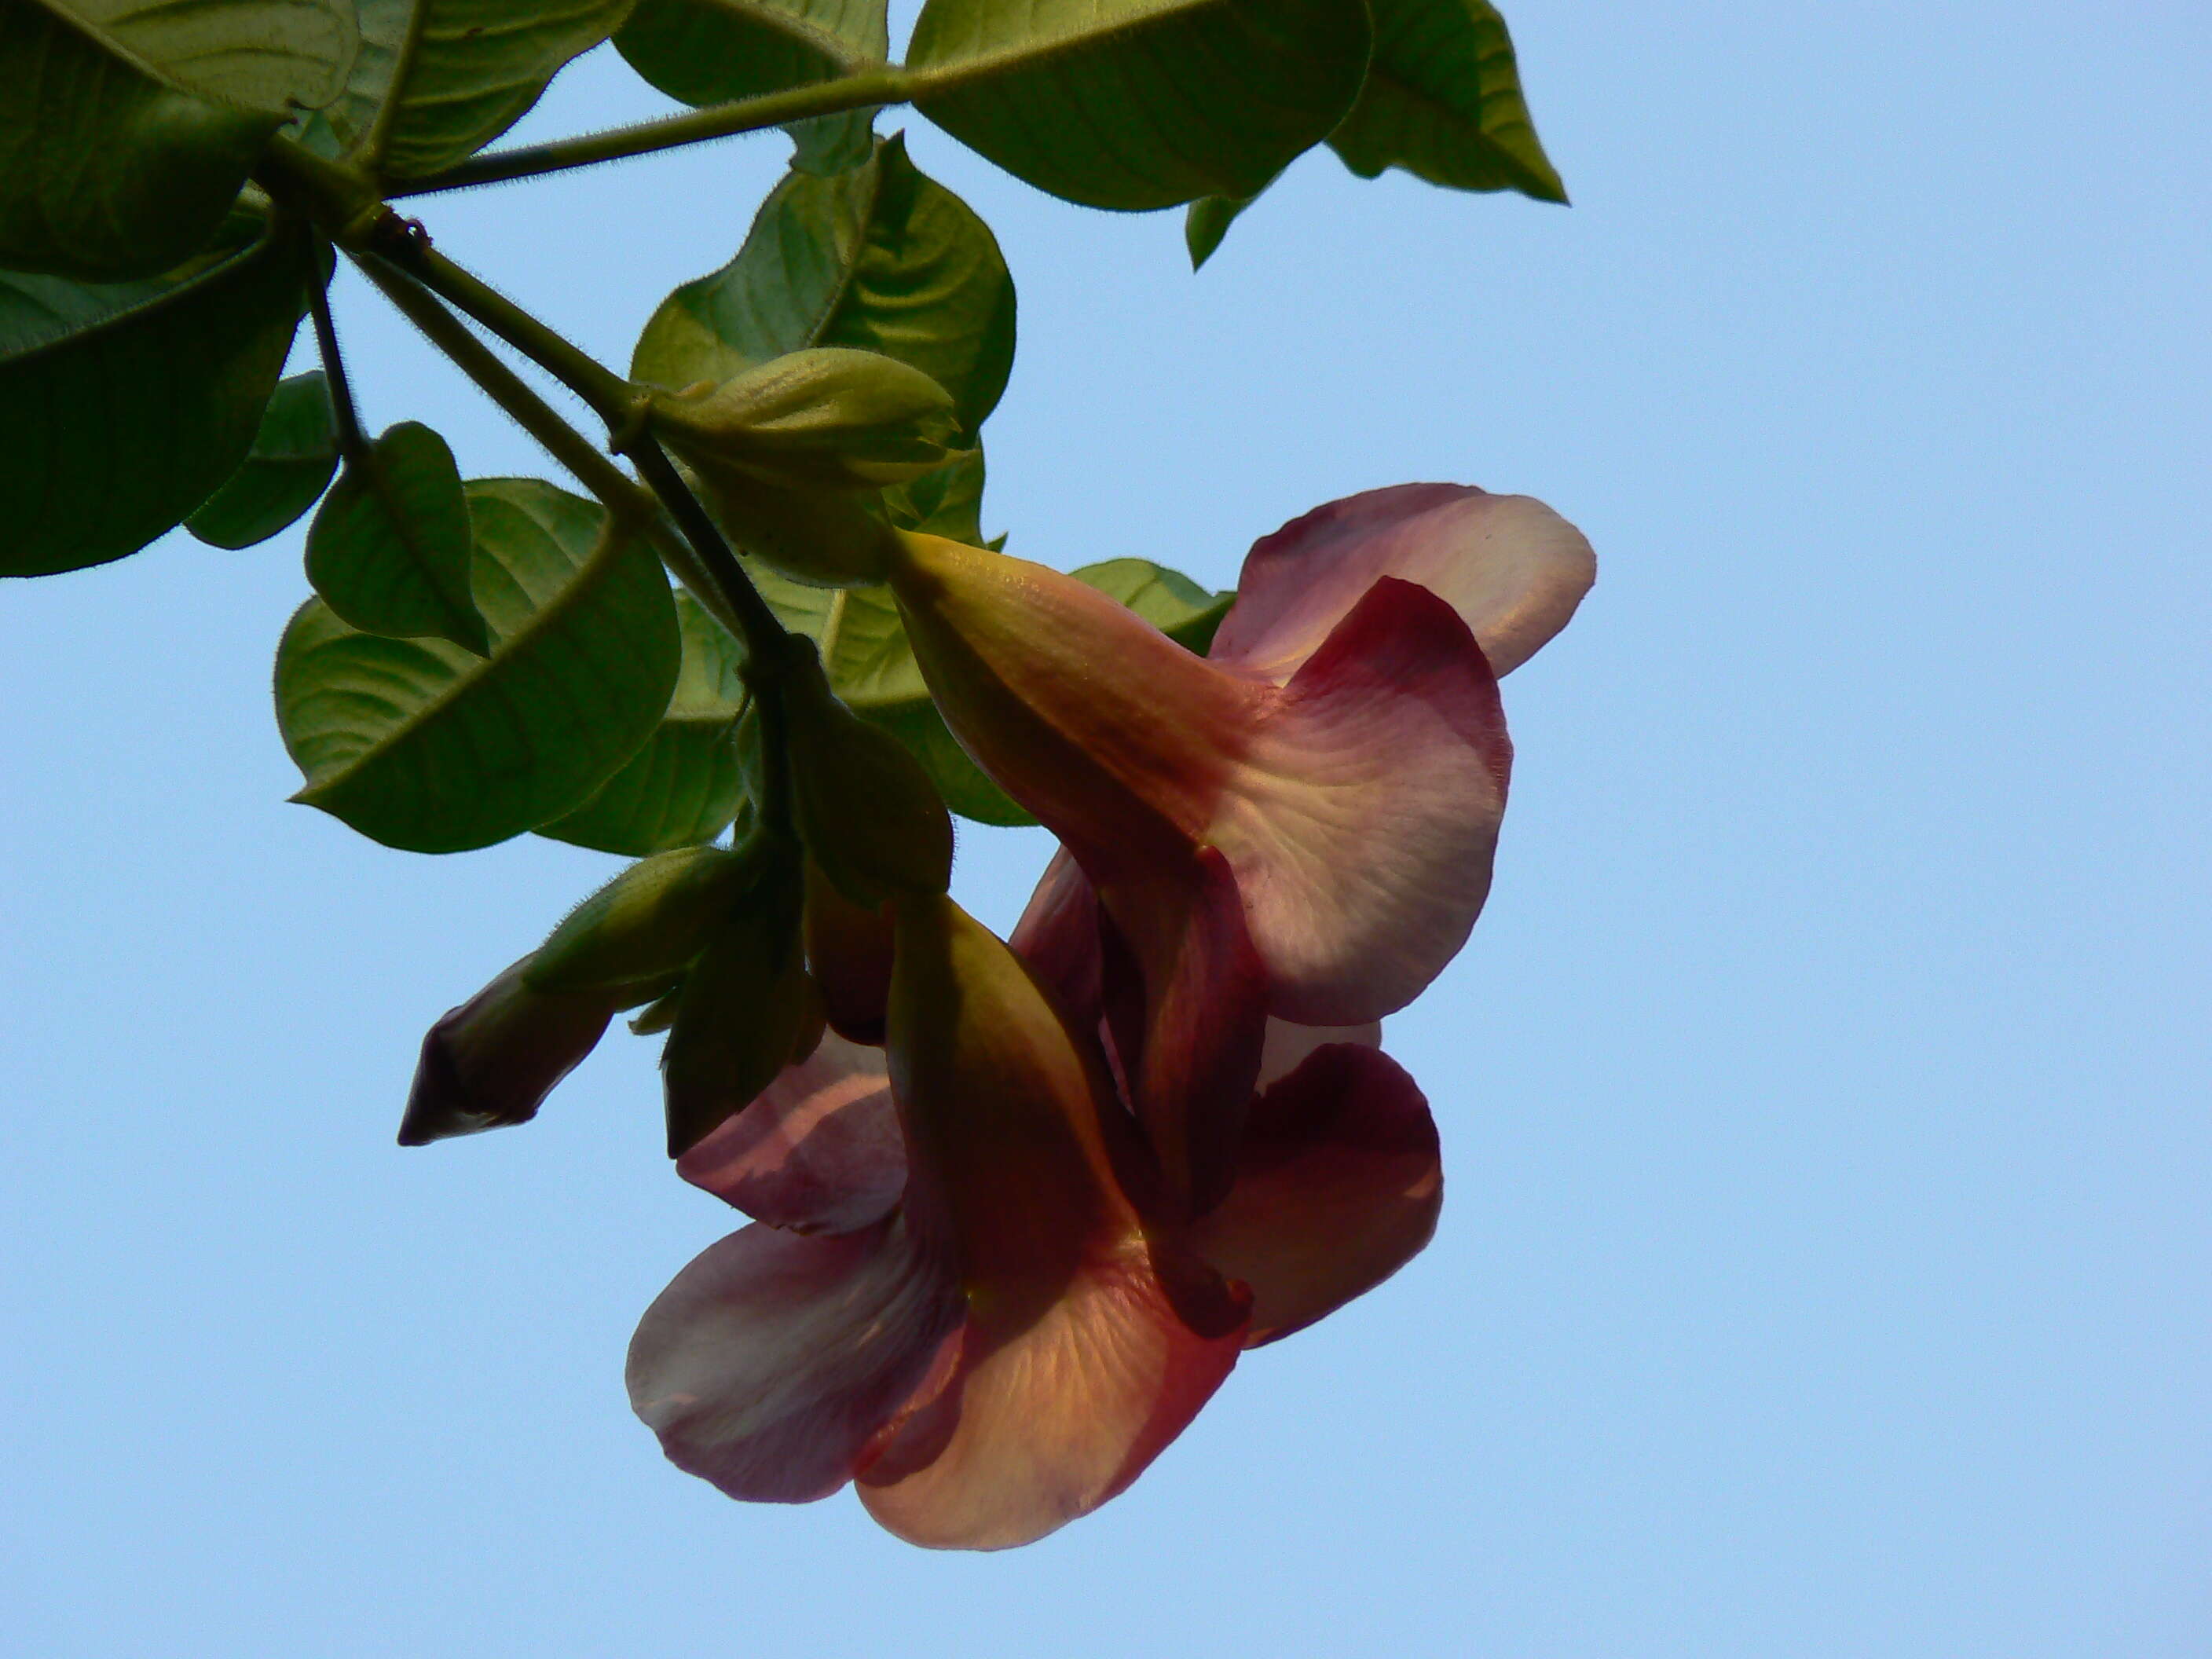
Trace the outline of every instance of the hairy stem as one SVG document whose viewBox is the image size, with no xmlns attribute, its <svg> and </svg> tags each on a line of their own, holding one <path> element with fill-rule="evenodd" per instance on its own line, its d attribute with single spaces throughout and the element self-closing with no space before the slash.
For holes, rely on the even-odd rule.
<svg viewBox="0 0 2212 1659">
<path fill-rule="evenodd" d="M 650 434 L 641 434 L 625 450 L 646 484 L 662 501 L 710 576 L 726 591 L 738 613 L 739 635 L 746 645 L 748 677 L 780 673 L 787 631 L 738 564 L 732 549 L 658 442 Z"/>
<path fill-rule="evenodd" d="M 356 254 L 354 260 L 372 283 L 501 410 L 617 515 L 653 527 L 656 547 L 676 575 L 725 626 L 750 642 L 744 616 L 683 536 L 669 530 L 657 500 L 550 406 L 438 299 L 402 272 L 374 256 Z"/>
<path fill-rule="evenodd" d="M 766 129 L 810 118 L 908 100 L 921 78 L 900 68 L 885 68 L 700 109 L 680 115 L 558 141 L 477 156 L 438 173 L 413 180 L 392 180 L 388 194 L 394 198 L 545 174 Z"/>
<path fill-rule="evenodd" d="M 341 456 L 350 463 L 368 447 L 345 369 L 329 303 L 326 286 L 317 283 L 310 288 L 310 306 L 318 349 L 332 403 L 337 445 Z"/>
</svg>

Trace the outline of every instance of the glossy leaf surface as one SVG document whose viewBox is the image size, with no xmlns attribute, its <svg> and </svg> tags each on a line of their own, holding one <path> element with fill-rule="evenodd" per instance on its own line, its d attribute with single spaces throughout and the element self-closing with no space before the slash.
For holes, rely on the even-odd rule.
<svg viewBox="0 0 2212 1659">
<path fill-rule="evenodd" d="M 503 840 L 574 810 L 633 756 L 659 724 L 676 681 L 680 652 L 674 604 L 658 562 L 642 539 L 612 536 L 604 509 L 535 479 L 489 479 L 466 487 L 475 543 L 474 596 L 493 637 L 490 655 L 480 659 L 442 640 L 387 640 L 350 629 L 317 599 L 296 613 L 279 649 L 276 690 L 279 727 L 308 782 L 295 799 L 322 808 L 385 845 L 425 852 L 458 851 Z"/>
<path fill-rule="evenodd" d="M 244 459 L 279 375 L 302 306 L 311 255 L 301 239 L 267 236 L 191 262 L 161 277 L 125 284 L 83 285 L 57 277 L 0 273 L 0 497 L 11 506 L 8 535 L 0 544 L 0 575 L 40 574 L 101 563 L 134 552 L 197 508 Z"/>
<path fill-rule="evenodd" d="M 1540 200 L 1565 203 L 1564 185 L 1537 139 L 1522 94 L 1515 54 L 1503 15 L 1485 0 L 1373 0 L 1375 52 L 1365 88 L 1330 143 L 1353 173 L 1369 178 L 1395 166 L 1434 184 L 1469 191 L 1516 190 Z"/>
<path fill-rule="evenodd" d="M 197 252 L 216 234 L 280 116 L 234 106 L 188 92 L 103 49 L 86 34 L 34 5 L 17 3 L 0 10 L 0 265 L 98 281 L 154 276 Z"/>
<path fill-rule="evenodd" d="M 907 61 L 931 77 L 915 103 L 931 119 L 1018 177 L 1067 199 L 1097 207 L 1137 210 L 1170 206 L 1206 195 L 1248 196 L 1337 125 L 1359 92 L 1370 47 L 1367 10 L 1361 0 L 929 0 L 918 21 Z"/>
<path fill-rule="evenodd" d="M 393 637 L 437 637 L 482 654 L 489 642 L 471 594 L 472 548 L 468 501 L 451 450 L 434 430 L 418 422 L 403 422 L 389 428 L 351 461 L 320 509 L 307 539 L 306 564 L 309 581 L 342 621 L 363 631 Z"/>
<path fill-rule="evenodd" d="M 672 98 L 696 106 L 737 100 L 836 78 L 883 65 L 888 49 L 885 0 L 641 0 L 615 38 L 616 47 L 645 80 Z"/>
<path fill-rule="evenodd" d="M 184 522 L 198 539 L 226 549 L 244 549 L 282 532 L 313 506 L 336 472 L 337 456 L 334 416 L 327 380 L 322 371 L 315 370 L 282 380 L 270 398 L 246 459 L 230 477 Z"/>
<path fill-rule="evenodd" d="M 880 353 L 920 369 L 951 393 L 967 441 L 1000 399 L 1010 370 L 1014 344 L 1015 293 L 995 239 L 964 202 L 915 168 L 899 137 L 883 141 L 866 166 L 828 178 L 799 170 L 789 173 L 763 204 L 737 256 L 723 269 L 674 290 L 649 319 L 633 356 L 632 378 L 678 391 L 702 380 L 719 383 L 777 356 L 815 346 L 843 346 Z"/>
<path fill-rule="evenodd" d="M 682 661 L 677 685 L 658 727 L 632 757 L 574 811 L 538 828 L 541 835 L 599 850 L 636 857 L 709 841 L 734 821 L 745 796 L 733 730 L 745 698 L 738 672 L 743 653 L 737 641 L 687 593 L 678 590 L 675 596 L 682 640 Z"/>
</svg>

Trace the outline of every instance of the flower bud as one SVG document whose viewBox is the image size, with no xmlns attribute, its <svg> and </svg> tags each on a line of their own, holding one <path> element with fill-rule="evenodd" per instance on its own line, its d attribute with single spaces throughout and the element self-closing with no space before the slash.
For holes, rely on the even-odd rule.
<svg viewBox="0 0 2212 1659">
<path fill-rule="evenodd" d="M 954 836 L 949 813 L 926 770 L 896 738 L 856 716 L 831 693 L 811 641 L 793 640 L 790 661 L 779 683 L 789 747 L 793 820 L 810 854 L 830 881 L 850 902 L 872 909 L 897 896 L 944 892 L 949 884 Z"/>
<path fill-rule="evenodd" d="M 592 1050 L 624 997 L 606 990 L 550 993 L 534 988 L 526 980 L 532 957 L 513 964 L 471 1000 L 449 1012 L 431 1028 L 424 1041 L 398 1139 L 401 1146 L 415 1146 L 526 1121 L 533 1116 L 550 1091 Z"/>
<path fill-rule="evenodd" d="M 532 989 L 552 993 L 609 988 L 677 973 L 698 955 L 732 905 L 757 876 L 757 860 L 719 845 L 675 849 L 641 860 L 589 896 L 556 928 L 525 968 L 524 979 Z"/>
<path fill-rule="evenodd" d="M 653 425 L 658 434 L 702 471 L 736 470 L 773 485 L 805 490 L 866 490 L 918 477 L 951 459 L 959 422 L 951 396 L 927 374 L 887 356 L 844 348 L 814 348 L 780 356 L 723 382 L 701 397 L 659 396 L 653 399 Z"/>
<path fill-rule="evenodd" d="M 811 858 L 807 862 L 803 929 L 809 971 L 822 995 L 827 1023 L 850 1042 L 879 1045 L 883 1042 L 894 954 L 893 924 L 886 910 L 858 905 L 843 896 Z"/>
<path fill-rule="evenodd" d="M 805 975 L 799 939 L 799 883 L 797 869 L 778 863 L 735 906 L 686 975 L 678 997 L 662 1061 L 670 1156 L 678 1156 L 755 1098 L 786 1066 L 815 1027 L 817 1004 Z"/>
</svg>

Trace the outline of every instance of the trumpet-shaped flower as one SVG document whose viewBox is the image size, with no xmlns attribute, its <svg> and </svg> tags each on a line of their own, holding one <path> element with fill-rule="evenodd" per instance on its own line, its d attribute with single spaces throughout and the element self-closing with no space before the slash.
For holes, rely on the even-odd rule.
<svg viewBox="0 0 2212 1659">
<path fill-rule="evenodd" d="M 1257 544 L 1209 659 L 1200 659 L 1086 585 L 1042 567 L 925 536 L 904 536 L 890 575 L 927 679 L 954 733 L 1000 785 L 1058 835 L 1096 892 L 1103 920 L 1103 1004 L 1133 1100 L 1178 1200 L 1200 1215 L 1226 1193 L 1268 1017 L 1316 1027 L 1358 1024 L 1404 1006 L 1462 945 L 1486 895 L 1511 758 L 1491 659 L 1516 666 L 1571 617 L 1595 569 L 1587 541 L 1540 502 L 1452 486 L 1406 486 L 1330 503 Z"/>
<path fill-rule="evenodd" d="M 1098 1505 L 1126 1486 L 1187 1423 L 1233 1366 L 1245 1334 L 1249 1302 L 1124 1189 L 1115 1121 L 1097 1068 L 1018 957 L 946 899 L 902 900 L 889 1026 L 888 1093 L 895 1106 L 905 1176 L 887 1209 L 886 1139 L 860 1113 L 840 1144 L 826 1139 L 869 1089 L 837 1101 L 827 1060 L 813 1088 L 797 1076 L 690 1154 L 690 1170 L 786 1224 L 755 1224 L 711 1248 L 681 1273 L 644 1316 L 632 1346 L 628 1376 L 634 1404 L 675 1462 L 738 1498 L 805 1501 L 858 1479 L 865 1504 L 891 1531 L 925 1545 L 994 1548 L 1027 1541 Z"/>
</svg>

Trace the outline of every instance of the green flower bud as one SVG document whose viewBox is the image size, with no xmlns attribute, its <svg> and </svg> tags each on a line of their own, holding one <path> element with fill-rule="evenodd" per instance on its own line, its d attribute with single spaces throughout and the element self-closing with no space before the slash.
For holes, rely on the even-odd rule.
<svg viewBox="0 0 2212 1659">
<path fill-rule="evenodd" d="M 844 348 L 815 348 L 781 356 L 720 384 L 701 397 L 659 395 L 653 398 L 652 421 L 655 432 L 703 474 L 733 470 L 772 486 L 805 490 L 865 490 L 907 481 L 933 471 L 951 458 L 960 423 L 951 396 L 927 374 L 887 356 Z"/>
<path fill-rule="evenodd" d="M 702 846 L 673 850 L 644 858 L 590 896 L 558 926 L 525 969 L 524 981 L 536 991 L 561 992 L 614 988 L 677 973 L 700 953 L 732 906 L 759 873 L 756 859 L 724 847 Z"/>
</svg>

